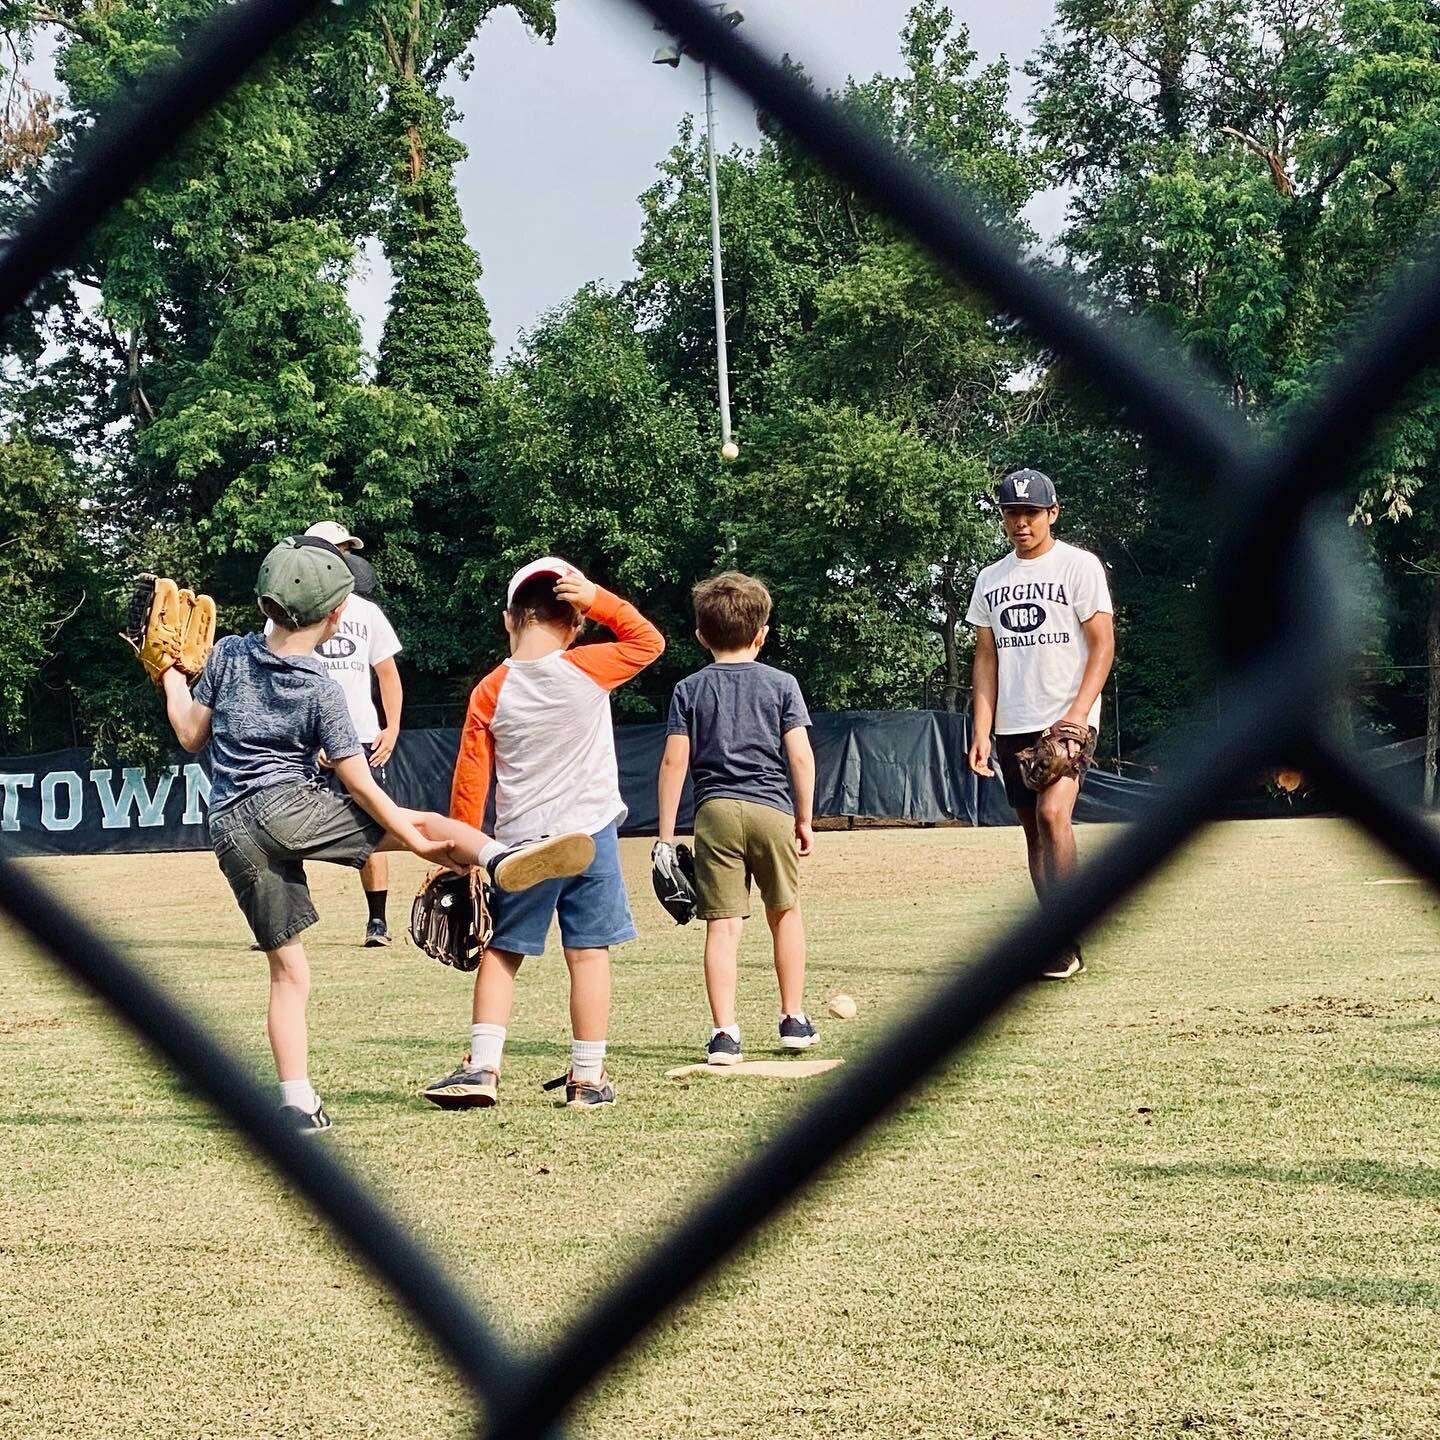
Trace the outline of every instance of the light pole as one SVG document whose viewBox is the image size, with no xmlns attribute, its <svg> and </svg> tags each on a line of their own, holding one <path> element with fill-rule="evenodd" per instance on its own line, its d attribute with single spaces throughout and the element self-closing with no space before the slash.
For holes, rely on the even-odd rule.
<svg viewBox="0 0 1440 1440">
<path fill-rule="evenodd" d="M 712 72 L 709 62 L 702 59 L 705 91 L 708 175 L 711 223 L 712 273 L 715 312 L 716 353 L 721 434 L 721 457 L 729 462 L 737 458 L 740 450 L 732 437 L 726 328 L 721 250 Z M 682 46 L 666 45 L 656 50 L 651 63 L 678 68 L 682 55 L 691 53 Z M 734 4 L 711 4 L 712 8 L 723 23 L 733 27 L 743 23 L 743 13 Z"/>
</svg>

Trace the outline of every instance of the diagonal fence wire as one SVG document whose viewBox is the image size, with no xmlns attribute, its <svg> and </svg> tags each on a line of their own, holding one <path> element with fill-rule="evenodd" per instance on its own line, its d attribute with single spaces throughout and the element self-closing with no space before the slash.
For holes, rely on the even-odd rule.
<svg viewBox="0 0 1440 1440">
<path fill-rule="evenodd" d="M 86 234 L 140 183 L 151 168 L 180 142 L 193 124 L 217 104 L 258 63 L 313 12 L 323 8 L 319 0 L 240 0 L 201 22 L 179 59 L 157 64 L 133 82 L 131 96 L 78 141 L 74 158 L 24 218 L 0 252 L 0 319 L 24 301 L 36 284 L 66 261 Z"/>
<path fill-rule="evenodd" d="M 385 1283 L 424 1324 L 439 1347 L 488 1402 L 504 1396 L 516 1376 L 516 1364 L 436 1260 L 316 1138 L 300 1134 L 283 1123 L 273 1099 L 197 1021 L 79 917 L 33 881 L 13 859 L 0 860 L 0 905 L 36 942 L 129 1023 L 189 1084 L 234 1124 L 275 1167 L 286 1173 Z"/>
<path fill-rule="evenodd" d="M 1440 840 L 1413 812 L 1390 798 L 1343 752 L 1309 726 L 1335 655 L 1319 661 L 1313 638 L 1287 646 L 1296 614 L 1279 609 L 1260 623 L 1271 649 L 1231 693 L 1236 720 L 1224 742 L 1180 770 L 1171 803 L 1142 822 L 1062 891 L 931 1000 L 918 1027 L 899 1030 L 786 1129 L 786 1153 L 762 1152 L 721 1195 L 702 1205 L 551 1352 L 518 1371 L 461 1294 L 341 1166 L 279 1127 L 265 1095 L 179 1008 L 8 861 L 0 863 L 0 905 L 120 1012 L 311 1197 L 427 1326 L 488 1401 L 492 1436 L 543 1435 L 591 1381 L 711 1267 L 805 1185 L 1028 982 L 1040 959 L 1112 908 L 1192 835 L 1227 789 L 1280 750 L 1303 754 L 1346 810 L 1424 875 L 1440 876 Z M 1393 326 L 1357 348 L 1298 435 L 1263 452 L 1199 384 L 1175 379 L 1185 368 L 1131 325 L 1100 324 L 1038 270 L 1021 262 L 981 216 L 795 78 L 759 56 L 695 0 L 640 0 L 645 9 L 710 60 L 864 197 L 1045 342 L 1085 366 L 1155 442 L 1212 482 L 1236 513 L 1239 533 L 1339 484 L 1379 414 L 1432 357 L 1440 337 L 1440 271 L 1433 267 L 1388 306 Z M 0 314 L 14 307 L 180 134 L 314 7 L 291 0 L 246 0 L 205 22 L 185 58 L 133 106 L 78 147 L 75 161 L 0 254 Z M 1231 606 L 1242 604 L 1254 575 L 1242 562 L 1221 576 Z M 1333 570 L 1318 552 L 1306 550 L 1298 578 L 1320 585 Z M 1229 554 L 1254 558 L 1240 543 Z"/>
<path fill-rule="evenodd" d="M 594 1380 L 712 1269 L 839 1158 L 1037 976 L 1042 962 L 1058 953 L 1158 870 L 1245 780 L 1271 757 L 1275 742 L 1290 734 L 1294 715 L 1289 695 L 1315 688 L 1315 667 L 1276 656 L 1237 686 L 1237 711 L 1245 720 L 1230 725 L 1217 743 L 1177 772 L 1169 804 L 1135 826 L 1048 898 L 1045 904 L 995 942 L 839 1075 L 826 1094 L 799 1112 L 725 1184 L 701 1202 L 570 1330 L 532 1365 L 483 1432 L 490 1440 L 536 1440 Z"/>
</svg>

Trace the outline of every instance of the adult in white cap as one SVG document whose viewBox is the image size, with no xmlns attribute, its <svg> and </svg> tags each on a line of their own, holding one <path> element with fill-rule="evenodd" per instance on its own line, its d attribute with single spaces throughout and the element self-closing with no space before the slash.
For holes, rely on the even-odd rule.
<svg viewBox="0 0 1440 1440">
<path fill-rule="evenodd" d="M 403 648 L 389 620 L 357 580 L 357 587 L 347 601 L 335 634 L 313 652 L 344 692 L 351 719 L 377 782 L 388 791 L 386 767 L 399 735 L 404 693 L 395 658 Z M 374 853 L 359 872 L 368 908 L 364 945 L 383 946 L 391 944 L 386 915 L 388 895 L 388 858 L 382 853 Z M 337 520 L 324 520 L 309 527 L 304 534 L 330 542 L 350 561 L 352 554 L 364 548 L 364 541 Z M 383 721 L 374 701 L 372 678 L 379 690 Z"/>
</svg>

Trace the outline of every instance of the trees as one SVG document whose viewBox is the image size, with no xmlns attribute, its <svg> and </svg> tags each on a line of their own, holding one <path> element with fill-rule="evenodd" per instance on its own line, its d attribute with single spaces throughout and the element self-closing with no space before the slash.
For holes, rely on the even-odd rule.
<svg viewBox="0 0 1440 1440">
<path fill-rule="evenodd" d="M 1432 7 L 1414 0 L 1288 0 L 1263 7 L 1243 0 L 1060 0 L 1057 28 L 1028 69 L 1036 83 L 1035 130 L 1049 148 L 1054 175 L 1074 187 L 1065 247 L 1089 284 L 1106 299 L 1157 317 L 1213 375 L 1233 405 L 1257 428 L 1270 428 L 1312 394 L 1377 284 L 1434 212 L 1437 24 Z M 1209 563 L 1207 537 L 1213 522 L 1195 509 L 1193 483 L 1171 465 L 1147 458 L 1138 474 L 1128 553 L 1144 548 L 1151 556 L 1147 599 L 1134 592 L 1122 556 L 1113 549 L 1120 609 L 1134 620 L 1139 600 L 1152 633 L 1192 617 Z M 1402 516 L 1433 462 L 1435 432 L 1417 406 L 1377 452 L 1362 487 L 1360 514 Z M 1185 643 L 1183 629 L 1153 658 L 1127 644 L 1121 655 L 1127 680 L 1159 722 L 1181 697 L 1168 698 L 1174 666 L 1156 662 Z M 1129 470 L 1138 442 L 1117 425 L 1113 435 L 1118 470 Z M 1169 515 L 1188 513 L 1184 544 L 1164 545 Z"/>
<path fill-rule="evenodd" d="M 904 704 L 916 699 L 938 666 L 947 707 L 958 706 L 963 672 L 961 619 L 970 579 L 999 541 L 978 500 L 1025 405 L 1021 376 L 1033 357 L 1013 330 L 955 284 L 852 192 L 818 168 L 782 134 L 769 133 L 755 152 L 732 152 L 719 166 L 730 350 L 741 460 L 722 487 L 714 528 L 736 544 L 735 562 L 766 574 L 777 597 L 776 653 L 801 671 L 819 705 Z M 1007 67 L 978 67 L 965 30 L 946 6 L 927 0 L 913 8 L 902 37 L 903 74 L 848 85 L 838 100 L 943 176 L 981 190 L 995 222 L 1023 235 L 1017 216 L 1041 173 L 1007 107 Z M 629 289 L 653 360 L 703 410 L 711 406 L 712 342 L 704 158 L 686 127 L 657 184 L 642 199 L 647 227 L 636 255 L 641 274 Z"/>
</svg>

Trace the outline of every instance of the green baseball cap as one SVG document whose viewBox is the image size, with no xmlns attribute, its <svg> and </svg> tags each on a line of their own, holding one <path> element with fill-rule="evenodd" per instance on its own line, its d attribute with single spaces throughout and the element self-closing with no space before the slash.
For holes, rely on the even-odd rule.
<svg viewBox="0 0 1440 1440">
<path fill-rule="evenodd" d="M 330 613 L 354 588 L 354 577 L 340 551 L 326 540 L 297 535 L 283 540 L 268 553 L 259 570 L 255 591 L 257 599 L 272 601 L 297 628 L 315 623 Z"/>
</svg>

